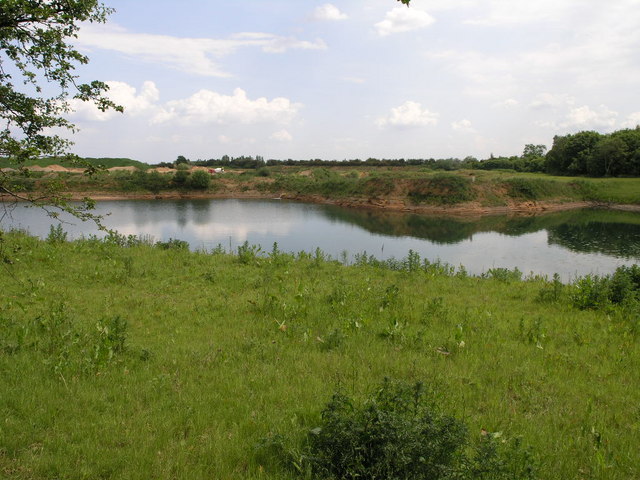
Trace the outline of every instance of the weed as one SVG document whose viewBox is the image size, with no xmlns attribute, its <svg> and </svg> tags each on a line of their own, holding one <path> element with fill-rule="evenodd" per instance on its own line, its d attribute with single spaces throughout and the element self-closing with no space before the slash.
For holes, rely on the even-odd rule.
<svg viewBox="0 0 640 480">
<path fill-rule="evenodd" d="M 545 282 L 545 283 L 538 293 L 538 300 L 542 302 L 558 302 L 560 299 L 564 291 L 564 286 L 560 279 L 559 274 L 555 273 L 553 277 L 553 281 L 551 283 Z"/>
<path fill-rule="evenodd" d="M 105 367 L 116 355 L 124 352 L 127 335 L 127 322 L 119 316 L 115 316 L 98 321 L 96 325 L 96 336 L 93 343 L 91 362 L 94 368 Z"/>
<path fill-rule="evenodd" d="M 520 281 L 522 277 L 522 273 L 517 267 L 512 270 L 505 268 L 492 268 L 482 275 L 483 278 L 492 278 L 497 280 L 503 282 L 507 283 L 515 281 Z"/>
<path fill-rule="evenodd" d="M 242 245 L 238 247 L 237 252 L 238 261 L 242 264 L 246 264 L 255 263 L 257 259 L 262 252 L 261 246 L 255 245 L 250 245 L 248 241 L 245 241 Z"/>
<path fill-rule="evenodd" d="M 64 231 L 61 224 L 58 224 L 54 227 L 52 224 L 50 227 L 49 233 L 46 238 L 46 241 L 51 244 L 63 243 L 67 241 L 67 232 Z"/>
<path fill-rule="evenodd" d="M 154 244 L 158 248 L 166 250 L 189 250 L 189 245 L 187 241 L 177 239 L 169 238 L 169 240 L 165 242 L 159 241 Z"/>
</svg>

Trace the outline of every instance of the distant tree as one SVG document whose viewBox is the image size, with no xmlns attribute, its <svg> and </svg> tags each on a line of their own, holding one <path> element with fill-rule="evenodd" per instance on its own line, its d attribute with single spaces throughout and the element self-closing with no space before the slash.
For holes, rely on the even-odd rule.
<svg viewBox="0 0 640 480">
<path fill-rule="evenodd" d="M 587 164 L 596 146 L 603 137 L 602 135 L 594 131 L 583 131 L 572 135 L 558 136 L 554 136 L 553 146 L 546 156 L 545 169 L 548 173 L 570 175 L 584 175 L 588 173 Z"/>
<path fill-rule="evenodd" d="M 181 155 L 179 155 L 176 160 L 174 165 L 187 164 L 189 163 L 189 160 L 183 156 Z"/>
<path fill-rule="evenodd" d="M 528 144 L 524 147 L 522 156 L 526 158 L 537 157 L 542 157 L 546 154 L 547 149 L 546 145 L 538 144 L 540 145 Z"/>
<path fill-rule="evenodd" d="M 524 148 L 522 157 L 519 163 L 519 168 L 521 171 L 532 172 L 543 172 L 545 169 L 545 153 L 547 149 L 546 145 L 538 144 L 539 145 L 527 144 Z"/>
</svg>

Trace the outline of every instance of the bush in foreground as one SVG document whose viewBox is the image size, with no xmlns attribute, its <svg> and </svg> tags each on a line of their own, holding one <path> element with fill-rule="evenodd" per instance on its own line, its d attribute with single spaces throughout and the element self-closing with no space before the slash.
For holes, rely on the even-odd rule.
<svg viewBox="0 0 640 480">
<path fill-rule="evenodd" d="M 483 431 L 478 442 L 471 442 L 466 425 L 456 418 L 439 412 L 433 403 L 428 400 L 421 382 L 411 385 L 386 379 L 375 393 L 363 402 L 359 402 L 341 393 L 335 393 L 321 414 L 321 424 L 309 432 L 301 454 L 285 447 L 282 436 L 276 436 L 262 443 L 261 450 L 277 456 L 276 463 L 282 466 L 293 466 L 302 476 L 325 479 L 372 479 L 452 480 L 477 479 L 508 480 L 534 478 L 534 468 L 530 455 L 520 447 L 519 442 L 502 440 L 500 433 L 494 434 Z"/>
</svg>

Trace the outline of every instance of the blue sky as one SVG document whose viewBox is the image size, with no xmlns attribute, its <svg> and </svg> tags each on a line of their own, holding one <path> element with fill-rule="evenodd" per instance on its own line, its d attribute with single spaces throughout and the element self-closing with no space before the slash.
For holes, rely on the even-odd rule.
<svg viewBox="0 0 640 480">
<path fill-rule="evenodd" d="M 554 135 L 590 129 L 606 132 L 640 124 L 640 0 L 413 0 L 410 9 L 393 0 L 336 0 L 332 3 L 303 0 L 188 0 L 176 1 L 104 0 L 116 10 L 105 25 L 84 25 L 75 45 L 92 60 L 78 71 L 83 80 L 102 79 L 110 84 L 110 97 L 125 107 L 125 114 L 101 113 L 88 104 L 75 103 L 71 118 L 78 126 L 75 151 L 84 156 L 130 157 L 150 163 L 174 160 L 180 154 L 192 159 L 218 158 L 224 155 L 260 155 L 267 159 L 434 158 L 520 154 L 526 143 L 551 145 Z"/>
</svg>

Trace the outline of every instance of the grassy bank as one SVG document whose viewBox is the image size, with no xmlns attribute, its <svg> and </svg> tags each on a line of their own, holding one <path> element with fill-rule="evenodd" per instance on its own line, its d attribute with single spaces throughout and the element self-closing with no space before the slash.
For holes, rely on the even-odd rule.
<svg viewBox="0 0 640 480">
<path fill-rule="evenodd" d="M 335 202 L 347 205 L 413 210 L 438 209 L 443 210 L 466 206 L 469 210 L 494 209 L 535 209 L 538 203 L 559 204 L 586 202 L 640 205 L 640 179 L 634 178 L 591 179 L 496 171 L 464 170 L 453 172 L 439 172 L 420 167 L 357 168 L 353 167 L 316 167 L 274 166 L 251 170 L 231 170 L 210 177 L 202 171 L 147 170 L 102 172 L 91 177 L 69 172 L 32 172 L 26 177 L 18 173 L 7 173 L 17 190 L 36 193 L 53 189 L 84 195 L 106 195 L 241 196 L 273 197 L 280 196 L 305 200 Z"/>
<path fill-rule="evenodd" d="M 248 245 L 235 254 L 189 252 L 177 241 L 155 247 L 116 237 L 108 241 L 86 240 L 66 243 L 54 235 L 46 242 L 16 234 L 4 234 L 1 246 L 5 261 L 0 317 L 0 471 L 5 478 L 295 478 L 295 468 L 255 448 L 267 439 L 280 438 L 294 453 L 308 433 L 320 423 L 320 413 L 337 389 L 359 399 L 371 394 L 385 377 L 425 384 L 440 408 L 466 423 L 472 442 L 488 432 L 509 443 L 517 438 L 530 453 L 537 479 L 626 479 L 640 476 L 638 442 L 640 435 L 640 364 L 638 310 L 602 301 L 596 309 L 578 301 L 589 293 L 589 285 L 564 286 L 540 279 L 519 280 L 518 272 L 490 271 L 486 278 L 472 278 L 441 265 L 424 262 L 412 253 L 403 262 L 381 265 L 364 257 L 350 267 L 317 255 L 290 255 L 275 251 L 261 257 Z"/>
</svg>

